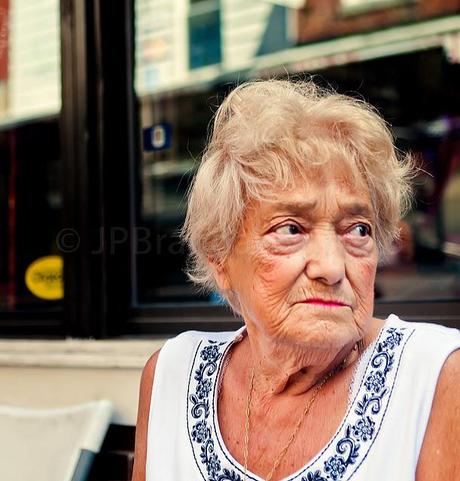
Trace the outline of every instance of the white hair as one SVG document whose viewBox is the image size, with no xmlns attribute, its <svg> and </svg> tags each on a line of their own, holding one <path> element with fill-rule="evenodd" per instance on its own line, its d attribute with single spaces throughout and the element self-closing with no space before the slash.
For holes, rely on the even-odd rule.
<svg viewBox="0 0 460 481">
<path fill-rule="evenodd" d="M 268 80 L 244 83 L 233 90 L 223 102 L 215 114 L 211 136 L 189 191 L 187 216 L 181 233 L 190 250 L 187 271 L 190 279 L 207 291 L 218 290 L 209 261 L 223 264 L 231 252 L 237 239 L 249 202 L 268 199 L 274 187 L 285 188 L 293 185 L 296 177 L 308 175 L 312 168 L 332 162 L 342 162 L 351 179 L 364 181 L 368 188 L 376 220 L 376 237 L 380 254 L 384 254 L 398 234 L 398 222 L 409 207 L 412 194 L 413 163 L 410 156 L 399 153 L 395 147 L 391 132 L 377 111 L 364 101 L 318 87 L 311 81 Z"/>
</svg>

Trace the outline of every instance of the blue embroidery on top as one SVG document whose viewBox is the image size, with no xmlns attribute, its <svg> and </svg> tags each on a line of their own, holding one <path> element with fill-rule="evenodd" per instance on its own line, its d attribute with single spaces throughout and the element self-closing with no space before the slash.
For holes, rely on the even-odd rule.
<svg viewBox="0 0 460 481">
<path fill-rule="evenodd" d="M 359 417 L 353 425 L 347 424 L 344 435 L 336 444 L 336 454 L 329 457 L 324 463 L 324 473 L 320 470 L 308 472 L 306 477 L 302 477 L 300 481 L 324 481 L 331 480 L 336 481 L 343 478 L 349 466 L 355 463 L 358 458 L 361 445 L 370 442 L 375 434 L 376 421 L 372 420 L 382 411 L 382 400 L 389 390 L 387 383 L 387 375 L 392 370 L 394 363 L 394 350 L 400 345 L 404 335 L 405 328 L 388 328 L 385 339 L 377 344 L 370 362 L 371 369 L 364 381 L 365 392 L 357 403 L 354 413 Z"/>
<path fill-rule="evenodd" d="M 214 380 L 213 378 L 217 371 L 218 367 L 218 362 L 222 356 L 220 350 L 224 345 L 229 343 L 209 340 L 207 345 L 200 351 L 200 356 L 202 360 L 194 373 L 194 378 L 197 383 L 194 393 L 189 396 L 189 400 L 192 406 L 190 411 L 192 416 L 196 421 L 192 427 L 191 432 L 192 441 L 200 445 L 200 461 L 206 467 L 207 477 L 207 481 L 242 481 L 241 477 L 234 471 L 226 468 L 222 468 L 221 462 L 215 451 L 215 444 L 211 434 L 212 432 L 209 424 L 210 404 L 209 396 L 213 388 Z"/>
<path fill-rule="evenodd" d="M 306 478 L 302 478 L 302 481 L 304 480 L 311 481 L 327 481 L 321 474 L 321 473 L 318 469 L 317 471 L 308 473 Z"/>
<path fill-rule="evenodd" d="M 384 413 L 383 404 L 388 405 L 388 394 L 391 390 L 391 384 L 395 378 L 389 382 L 388 375 L 393 368 L 395 361 L 395 352 L 401 345 L 406 329 L 391 327 L 382 331 L 383 340 L 377 342 L 357 397 L 353 405 L 353 412 L 349 411 L 341 428 L 336 436 L 317 458 L 310 463 L 303 471 L 288 480 L 300 479 L 300 481 L 339 481 L 349 474 L 351 477 L 350 466 L 357 466 L 363 459 L 365 445 L 368 451 L 379 429 Z M 192 421 L 189 425 L 189 433 L 196 460 L 204 479 L 208 481 L 242 481 L 242 471 L 223 452 L 220 457 L 219 445 L 213 438 L 211 409 L 216 386 L 218 367 L 223 355 L 221 349 L 230 343 L 208 340 L 206 344 L 199 352 L 201 360 L 195 369 L 193 378 L 196 382 L 189 397 L 188 411 Z M 253 479 L 248 473 L 248 479 Z"/>
</svg>

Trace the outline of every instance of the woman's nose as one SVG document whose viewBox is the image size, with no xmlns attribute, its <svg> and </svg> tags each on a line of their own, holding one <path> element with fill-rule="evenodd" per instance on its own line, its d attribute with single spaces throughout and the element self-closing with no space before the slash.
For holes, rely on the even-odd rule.
<svg viewBox="0 0 460 481">
<path fill-rule="evenodd" d="M 306 247 L 307 257 L 305 270 L 307 275 L 310 279 L 319 281 L 330 286 L 338 284 L 342 281 L 345 276 L 345 254 L 344 247 L 341 242 L 339 236 L 334 232 L 323 233 L 311 235 Z"/>
</svg>

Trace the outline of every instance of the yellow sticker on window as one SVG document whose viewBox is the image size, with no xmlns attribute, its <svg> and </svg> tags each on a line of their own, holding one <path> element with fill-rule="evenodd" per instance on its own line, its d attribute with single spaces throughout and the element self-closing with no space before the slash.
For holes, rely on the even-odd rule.
<svg viewBox="0 0 460 481">
<path fill-rule="evenodd" d="M 62 299 L 64 295 L 63 284 L 63 259 L 59 256 L 46 256 L 35 260 L 30 264 L 26 271 L 25 278 L 26 285 L 30 292 L 39 298 L 47 300 L 57 300 Z"/>
</svg>

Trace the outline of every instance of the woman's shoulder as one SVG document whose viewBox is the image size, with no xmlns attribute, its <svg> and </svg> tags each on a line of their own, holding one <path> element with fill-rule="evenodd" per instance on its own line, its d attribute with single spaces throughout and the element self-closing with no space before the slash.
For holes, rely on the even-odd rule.
<svg viewBox="0 0 460 481">
<path fill-rule="evenodd" d="M 166 350 L 174 352 L 194 351 L 198 345 L 217 344 L 232 342 L 242 329 L 235 331 L 220 331 L 216 332 L 210 331 L 205 331 L 191 330 L 183 332 L 167 340 L 161 350 L 162 352 Z"/>
<path fill-rule="evenodd" d="M 449 327 L 432 322 L 416 322 L 404 320 L 392 313 L 388 318 L 386 324 L 387 328 L 396 328 L 402 331 L 408 331 L 417 343 L 428 347 L 432 344 L 437 343 L 445 344 L 446 346 L 452 344 L 460 344 L 460 329 Z"/>
<path fill-rule="evenodd" d="M 185 331 L 170 339 L 169 342 L 173 341 L 176 342 L 184 342 L 191 341 L 193 342 L 210 340 L 213 341 L 225 341 L 233 339 L 243 329 L 239 329 L 236 331 L 209 331 L 191 330 Z"/>
<path fill-rule="evenodd" d="M 460 348 L 460 330 L 433 323 L 423 322 L 410 322 L 402 319 L 395 315 L 390 315 L 385 325 L 387 330 L 396 329 L 404 338 L 404 344 L 401 351 L 402 369 L 408 376 L 414 382 L 421 379 L 429 380 L 430 376 L 435 384 L 443 367 L 447 359 L 456 351 Z"/>
<path fill-rule="evenodd" d="M 166 412 L 176 412 L 171 407 L 176 402 L 180 402 L 184 398 L 176 394 L 186 389 L 193 359 L 199 346 L 205 347 L 216 345 L 221 347 L 226 343 L 231 342 L 238 334 L 240 330 L 235 332 L 186 331 L 166 341 L 161 349 L 155 352 L 147 361 L 141 374 L 136 439 L 135 459 L 133 475 L 133 480 L 144 481 L 145 477 L 147 454 L 147 443 L 151 406 L 151 402 L 157 402 L 154 415 L 162 415 Z M 209 356 L 213 353 L 205 351 Z M 166 405 L 168 409 L 163 409 Z"/>
<path fill-rule="evenodd" d="M 217 332 L 190 330 L 181 333 L 176 336 L 169 339 L 165 342 L 159 353 L 156 365 L 157 370 L 165 370 L 176 375 L 183 374 L 183 369 L 188 369 L 196 356 L 201 354 L 197 351 L 215 349 L 222 351 L 225 346 L 234 340 L 242 329 L 235 331 L 225 331 Z"/>
</svg>

